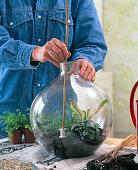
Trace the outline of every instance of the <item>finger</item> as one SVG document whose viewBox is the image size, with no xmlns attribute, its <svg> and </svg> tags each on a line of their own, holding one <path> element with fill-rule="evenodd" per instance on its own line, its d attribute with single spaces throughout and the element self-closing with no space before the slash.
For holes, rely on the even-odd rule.
<svg viewBox="0 0 138 170">
<path fill-rule="evenodd" d="M 88 78 L 92 72 L 92 71 L 91 67 L 88 67 L 88 65 L 84 73 L 83 74 L 83 75 L 87 80 Z"/>
<path fill-rule="evenodd" d="M 57 54 L 60 61 L 58 62 L 63 62 L 64 61 L 64 57 L 61 49 L 54 43 L 52 43 L 51 47 L 52 51 L 53 51 Z"/>
<path fill-rule="evenodd" d="M 87 68 L 87 63 L 86 62 L 82 62 L 81 64 L 80 62 L 80 75 L 83 76 L 84 76 L 84 74 Z"/>
<path fill-rule="evenodd" d="M 95 81 L 96 73 L 97 72 L 91 72 L 87 78 L 89 80 L 93 82 Z"/>
<path fill-rule="evenodd" d="M 95 73 L 91 79 L 92 82 L 94 82 L 96 78 L 96 71 Z"/>
<path fill-rule="evenodd" d="M 95 73 L 95 69 L 91 63 L 88 63 L 87 68 L 84 73 L 84 74 L 87 78 L 91 73 L 94 74 Z"/>
<path fill-rule="evenodd" d="M 57 61 L 55 62 L 60 62 L 60 59 L 57 53 L 54 51 L 52 49 L 54 45 L 52 42 L 48 41 L 45 46 L 45 50 L 46 58 L 48 54 L 52 59 L 53 57 L 53 60 Z"/>
<path fill-rule="evenodd" d="M 90 73 L 86 79 L 91 81 L 93 76 L 92 72 L 91 75 Z"/>
<path fill-rule="evenodd" d="M 84 74 L 86 75 L 86 79 L 91 80 L 89 81 L 94 81 L 95 79 L 96 74 L 95 69 L 92 64 L 89 63 L 87 69 Z"/>
<path fill-rule="evenodd" d="M 70 56 L 70 54 L 67 49 L 67 48 L 64 43 L 57 39 L 54 38 L 51 40 L 54 44 L 55 42 L 55 46 L 56 44 L 58 48 L 59 47 L 62 51 L 64 58 L 65 59 L 66 58 L 67 60 Z"/>
</svg>

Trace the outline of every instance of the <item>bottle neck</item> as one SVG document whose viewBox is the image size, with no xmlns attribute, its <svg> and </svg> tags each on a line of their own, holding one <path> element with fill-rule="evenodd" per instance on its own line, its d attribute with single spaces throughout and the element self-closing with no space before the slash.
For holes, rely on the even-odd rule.
<svg viewBox="0 0 138 170">
<path fill-rule="evenodd" d="M 76 74 L 76 75 L 80 73 L 80 62 L 78 61 L 68 61 L 67 64 L 67 75 Z M 61 63 L 60 64 L 60 74 L 61 76 L 65 74 L 65 62 Z"/>
</svg>

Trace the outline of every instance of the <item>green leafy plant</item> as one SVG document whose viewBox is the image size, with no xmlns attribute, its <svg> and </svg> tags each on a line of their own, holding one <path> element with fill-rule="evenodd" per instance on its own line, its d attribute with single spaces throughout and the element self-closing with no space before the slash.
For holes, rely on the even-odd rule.
<svg viewBox="0 0 138 170">
<path fill-rule="evenodd" d="M 84 140 L 90 141 L 94 140 L 98 139 L 97 138 L 100 134 L 99 124 L 98 124 L 91 120 L 93 116 L 97 114 L 98 112 L 102 110 L 102 109 L 109 101 L 106 99 L 101 102 L 97 110 L 92 114 L 90 114 L 90 110 L 92 109 L 89 109 L 86 111 L 81 110 L 76 103 L 76 102 L 71 99 L 70 102 L 70 106 L 73 112 L 73 115 L 77 114 L 78 116 L 78 118 L 72 126 L 71 129 L 71 131 L 76 133 L 79 134 L 81 139 Z"/>
<path fill-rule="evenodd" d="M 8 134 L 9 139 L 11 140 L 12 135 L 12 131 L 21 129 L 21 121 L 22 115 L 19 109 L 17 109 L 15 113 L 8 112 L 4 112 L 2 116 L 0 116 L 0 123 L 3 127 L 3 131 L 4 129 Z"/>
<path fill-rule="evenodd" d="M 86 141 L 90 140 L 88 141 L 96 140 L 96 138 L 100 133 L 99 126 L 100 125 L 92 121 L 88 120 L 85 120 L 81 121 L 83 120 L 78 120 L 77 122 L 72 125 L 71 130 L 71 131 L 76 133 L 79 134 L 81 139 L 84 140 L 88 140 Z"/>
<path fill-rule="evenodd" d="M 32 131 L 30 120 L 30 118 L 29 114 L 30 108 L 26 109 L 27 113 L 26 114 L 22 114 L 21 121 L 21 128 L 24 129 L 30 129 L 28 130 Z"/>
<path fill-rule="evenodd" d="M 2 116 L 0 116 L 0 122 L 3 127 L 4 125 L 4 128 L 3 129 L 7 132 L 15 130 L 21 129 L 21 117 L 22 117 L 21 113 L 17 108 L 16 113 L 4 112 Z"/>
<path fill-rule="evenodd" d="M 22 130 L 26 128 L 27 129 L 31 130 L 31 126 L 29 117 L 29 113 L 25 114 L 22 114 L 20 110 L 21 109 L 16 109 L 16 112 L 14 113 L 8 112 L 4 112 L 2 116 L 0 116 L 0 123 L 3 127 L 3 128 L 7 133 L 8 131 L 9 138 L 11 138 L 11 131 L 17 130 L 20 129 Z M 29 111 L 29 109 L 26 110 Z"/>
<path fill-rule="evenodd" d="M 92 114 L 90 114 L 90 110 L 92 109 L 89 109 L 86 111 L 80 109 L 75 101 L 71 99 L 70 102 L 70 107 L 67 103 L 66 106 L 66 115 L 71 118 L 67 119 L 65 119 L 65 126 L 67 130 L 66 133 L 67 135 L 71 133 L 72 132 L 79 134 L 81 139 L 84 140 L 84 139 L 91 140 L 96 140 L 98 136 L 100 133 L 99 124 L 98 124 L 91 120 L 93 116 L 103 109 L 103 108 L 109 101 L 106 99 L 101 102 L 97 110 Z M 38 129 L 40 133 L 40 135 L 47 134 L 49 130 L 50 133 L 53 130 L 57 132 L 58 133 L 60 128 L 62 127 L 62 116 L 57 116 L 52 113 L 47 114 L 49 115 L 44 114 L 40 114 L 43 116 L 39 119 L 42 121 L 36 121 Z"/>
<path fill-rule="evenodd" d="M 51 131 L 55 131 L 57 134 L 59 131 L 59 130 L 62 126 L 62 116 L 57 116 L 52 113 L 47 114 L 49 115 L 43 114 L 41 114 L 40 121 L 36 119 L 36 122 L 40 135 L 47 134 L 49 131 L 51 134 Z M 66 115 L 71 118 L 65 120 L 65 126 L 67 130 L 66 131 L 67 135 L 68 134 L 71 132 L 71 128 L 72 124 L 75 122 L 76 117 L 74 116 L 72 116 L 72 110 L 70 108 L 68 104 L 66 104 Z"/>
<path fill-rule="evenodd" d="M 70 102 L 70 106 L 73 112 L 73 116 L 75 114 L 77 114 L 80 120 L 89 120 L 100 111 L 101 111 L 104 106 L 109 102 L 107 99 L 104 99 L 100 104 L 98 108 L 94 113 L 90 115 L 90 110 L 92 109 L 89 109 L 86 111 L 80 109 L 76 103 L 76 102 L 71 99 Z"/>
</svg>

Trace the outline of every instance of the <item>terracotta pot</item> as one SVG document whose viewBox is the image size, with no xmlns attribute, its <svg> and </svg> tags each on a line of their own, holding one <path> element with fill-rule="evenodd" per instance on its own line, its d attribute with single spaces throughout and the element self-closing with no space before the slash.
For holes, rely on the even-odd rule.
<svg viewBox="0 0 138 170">
<path fill-rule="evenodd" d="M 11 137 L 11 141 L 10 139 L 11 144 L 21 144 L 22 142 L 22 130 L 20 129 L 12 131 L 8 132 L 12 135 L 10 135 Z"/>
<path fill-rule="evenodd" d="M 33 131 L 32 133 L 29 129 L 25 129 L 24 131 L 25 143 L 35 143 L 36 139 L 35 141 L 35 137 L 33 133 Z"/>
</svg>

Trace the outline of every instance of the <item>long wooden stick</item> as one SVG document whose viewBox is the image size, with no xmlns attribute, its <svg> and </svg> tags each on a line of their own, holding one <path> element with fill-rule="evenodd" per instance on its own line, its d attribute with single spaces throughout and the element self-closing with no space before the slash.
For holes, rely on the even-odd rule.
<svg viewBox="0 0 138 170">
<path fill-rule="evenodd" d="M 113 159 L 113 157 L 117 154 L 118 150 L 122 149 L 124 147 L 136 137 L 137 136 L 132 134 L 130 135 L 123 140 L 119 146 L 105 154 L 104 156 L 99 159 L 98 160 L 98 161 L 102 161 L 109 157 L 110 154 L 111 156 L 111 154 L 113 155 L 109 158 L 111 159 L 107 159 L 109 160 Z M 115 155 L 112 154 L 113 152 L 114 154 Z"/>
<path fill-rule="evenodd" d="M 66 99 L 66 84 L 67 70 L 67 60 L 65 57 L 65 69 L 64 80 L 63 95 L 63 114 L 62 125 L 62 129 L 64 129 L 65 119 L 65 113 Z M 67 48 L 68 46 L 68 31 L 69 27 L 68 20 L 68 0 L 66 0 L 66 33 L 65 44 Z"/>
<path fill-rule="evenodd" d="M 122 141 L 122 143 L 116 148 L 111 157 L 113 159 L 116 155 L 119 150 L 123 147 L 125 146 L 136 137 L 136 135 L 132 135 L 134 134 L 130 135 Z"/>
</svg>

